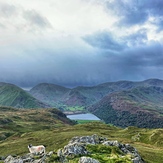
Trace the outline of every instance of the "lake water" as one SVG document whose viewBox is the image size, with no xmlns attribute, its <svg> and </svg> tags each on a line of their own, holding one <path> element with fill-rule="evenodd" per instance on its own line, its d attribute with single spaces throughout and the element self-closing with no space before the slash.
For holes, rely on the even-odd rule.
<svg viewBox="0 0 163 163">
<path fill-rule="evenodd" d="M 68 118 L 72 120 L 101 120 L 99 118 L 94 115 L 90 113 L 85 113 L 87 114 L 77 114 L 71 115 L 67 115 L 67 119 Z"/>
</svg>

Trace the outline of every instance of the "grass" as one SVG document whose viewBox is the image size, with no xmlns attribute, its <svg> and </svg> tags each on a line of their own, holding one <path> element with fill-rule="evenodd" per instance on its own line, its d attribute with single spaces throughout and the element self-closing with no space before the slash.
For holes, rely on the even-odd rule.
<svg viewBox="0 0 163 163">
<path fill-rule="evenodd" d="M 128 155 L 126 156 L 125 157 L 122 151 L 117 147 L 101 145 L 87 145 L 87 150 L 91 153 L 89 154 L 91 158 L 97 159 L 100 163 L 109 163 L 116 162 L 127 163 L 131 163 L 131 156 Z M 123 156 L 124 157 L 121 157 L 119 156 Z"/>
<path fill-rule="evenodd" d="M 76 124 L 82 124 L 94 122 L 99 122 L 99 120 L 74 120 L 78 123 Z"/>
<path fill-rule="evenodd" d="M 15 155 L 23 155 L 29 152 L 27 147 L 29 143 L 30 144 L 37 145 L 42 144 L 46 146 L 46 151 L 52 151 L 56 152 L 59 148 L 63 148 L 69 141 L 72 137 L 77 136 L 83 136 L 97 134 L 106 137 L 110 140 L 117 140 L 122 143 L 128 143 L 137 148 L 140 154 L 147 163 L 158 163 L 162 162 L 163 158 L 163 129 L 143 129 L 135 127 L 129 127 L 124 129 L 109 125 L 96 121 L 79 121 L 80 124 L 72 125 L 71 121 L 64 117 L 61 112 L 55 109 L 52 112 L 51 109 L 32 109 L 24 110 L 11 108 L 1 107 L 0 110 L 0 156 L 6 156 L 10 154 Z M 107 149 L 101 146 L 95 147 L 89 147 L 91 151 L 95 150 L 96 155 L 91 155 L 91 157 L 98 159 L 102 162 L 114 162 L 113 159 L 109 160 L 108 156 L 111 156 L 120 162 L 129 161 L 129 158 L 125 157 L 124 160 L 122 158 L 118 158 L 114 153 L 114 150 L 108 147 Z M 78 160 L 78 158 L 75 158 L 69 162 L 74 162 Z M 56 155 L 52 156 L 57 159 Z M 107 152 L 110 151 L 110 153 Z"/>
</svg>

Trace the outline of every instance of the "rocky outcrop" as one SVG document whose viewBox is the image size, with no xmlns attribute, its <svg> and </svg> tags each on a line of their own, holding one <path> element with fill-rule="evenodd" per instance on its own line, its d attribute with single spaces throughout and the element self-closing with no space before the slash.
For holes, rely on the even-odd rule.
<svg viewBox="0 0 163 163">
<path fill-rule="evenodd" d="M 40 155 L 39 156 L 38 154 L 36 158 L 34 154 L 30 154 L 30 153 L 20 157 L 14 157 L 10 155 L 4 160 L 4 163 L 45 163 L 47 158 L 51 156 L 53 153 L 52 151 L 46 154 Z"/>
<path fill-rule="evenodd" d="M 69 141 L 69 144 L 77 143 L 86 144 L 98 144 L 102 143 L 107 140 L 107 138 L 99 137 L 99 136 L 95 134 L 91 136 L 74 137 Z"/>
<path fill-rule="evenodd" d="M 93 135 L 91 136 L 73 137 L 69 142 L 63 149 L 59 149 L 57 154 L 60 159 L 61 162 L 65 162 L 67 159 L 67 157 L 74 157 L 78 155 L 83 155 L 85 156 L 80 158 L 79 159 L 79 163 L 84 163 L 88 162 L 93 163 L 97 163 L 100 161 L 91 158 L 89 157 L 84 157 L 86 156 L 90 154 L 89 149 L 88 151 L 86 147 L 89 143 L 89 145 L 100 145 L 113 146 L 117 147 L 121 150 L 124 155 L 131 155 L 131 157 L 130 161 L 134 163 L 144 163 L 143 159 L 141 157 L 138 152 L 135 148 L 128 144 L 124 144 L 120 143 L 116 140 L 115 141 L 111 141 L 106 138 L 97 135 Z"/>
<path fill-rule="evenodd" d="M 133 162 L 136 163 L 143 163 L 143 161 L 137 150 L 135 148 L 128 144 L 122 144 L 117 141 L 107 141 L 103 143 L 103 145 L 114 146 L 118 147 L 124 154 L 128 154 L 132 155 L 133 158 L 132 159 Z"/>
</svg>

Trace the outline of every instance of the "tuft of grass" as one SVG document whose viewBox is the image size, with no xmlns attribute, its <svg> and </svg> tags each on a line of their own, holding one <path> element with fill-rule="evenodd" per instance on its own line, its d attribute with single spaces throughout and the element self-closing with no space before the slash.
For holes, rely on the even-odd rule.
<svg viewBox="0 0 163 163">
<path fill-rule="evenodd" d="M 123 152 L 117 147 L 113 146 L 99 145 L 87 145 L 86 149 L 90 152 L 89 156 L 92 158 L 96 159 L 101 163 L 107 163 L 105 162 L 110 163 L 115 162 L 119 163 L 117 162 L 126 163 L 131 163 L 131 155 L 130 157 L 128 156 L 124 156 Z"/>
</svg>

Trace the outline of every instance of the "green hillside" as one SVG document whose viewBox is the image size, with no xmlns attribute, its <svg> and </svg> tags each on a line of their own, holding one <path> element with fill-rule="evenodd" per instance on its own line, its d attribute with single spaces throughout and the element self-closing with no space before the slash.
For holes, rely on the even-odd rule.
<svg viewBox="0 0 163 163">
<path fill-rule="evenodd" d="M 46 105 L 42 102 L 36 99 L 28 93 L 22 89 L 12 84 L 4 83 L 0 83 L 0 106 L 10 106 L 18 108 L 44 108 L 49 106 L 47 105 Z"/>
<path fill-rule="evenodd" d="M 163 88 L 159 87 L 151 86 L 149 87 L 139 87 L 128 90 L 117 92 L 104 97 L 104 98 L 95 104 L 90 107 L 89 106 L 89 111 L 96 115 L 98 117 L 103 120 L 107 123 L 111 123 L 118 126 L 125 127 L 130 126 L 134 126 L 152 128 L 156 128 L 163 127 L 163 100 L 162 102 L 163 96 Z"/>
<path fill-rule="evenodd" d="M 9 107 L 0 107 L 0 139 L 1 143 L 9 137 L 11 136 L 15 137 L 19 137 L 19 135 L 24 133 L 42 130 L 50 130 L 54 128 L 57 128 L 62 126 L 71 125 L 73 124 L 73 122 L 67 118 L 65 114 L 58 110 L 53 108 L 54 109 L 20 109 Z"/>
<path fill-rule="evenodd" d="M 53 107 L 57 107 L 61 105 L 62 105 L 62 99 L 63 99 L 65 94 L 69 91 L 69 89 L 58 85 L 46 83 L 41 83 L 37 85 L 31 89 L 29 93 L 34 97 L 43 102 L 48 104 Z"/>
</svg>

